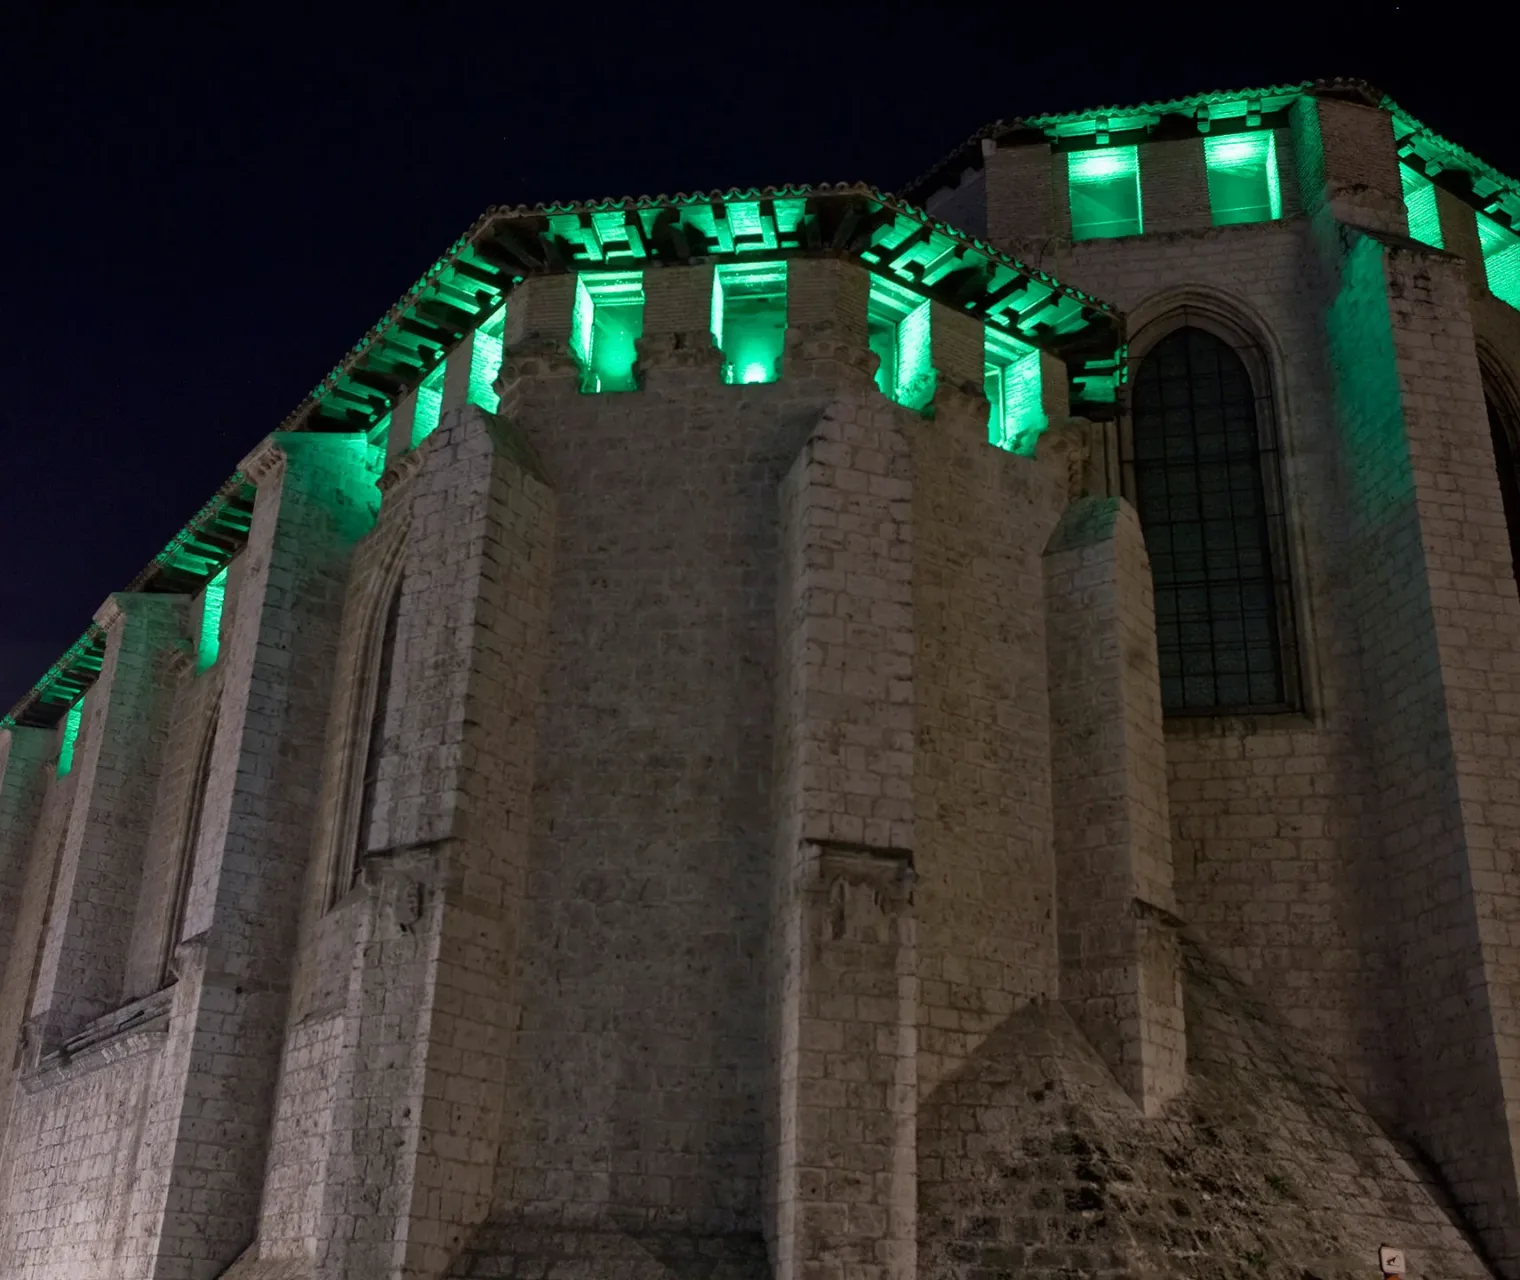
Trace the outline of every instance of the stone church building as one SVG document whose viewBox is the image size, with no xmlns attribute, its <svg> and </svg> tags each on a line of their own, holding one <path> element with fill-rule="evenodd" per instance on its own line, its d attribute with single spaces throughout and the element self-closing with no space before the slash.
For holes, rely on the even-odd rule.
<svg viewBox="0 0 1520 1280">
<path fill-rule="evenodd" d="M 1361 82 L 1328 81 L 995 123 L 902 194 L 828 185 L 489 211 L 433 266 L 47 671 L 0 729 L 0 1280 L 885 1280 L 1029 1277 L 1520 1278 L 1520 187 Z"/>
</svg>

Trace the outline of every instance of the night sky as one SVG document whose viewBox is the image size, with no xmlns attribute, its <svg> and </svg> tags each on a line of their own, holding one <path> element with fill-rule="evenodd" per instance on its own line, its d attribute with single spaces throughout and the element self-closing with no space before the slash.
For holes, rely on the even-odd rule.
<svg viewBox="0 0 1520 1280">
<path fill-rule="evenodd" d="M 1512 43 L 1484 33 L 1474 5 L 1325 4 L 1315 25 L 1276 4 L 966 6 L 691 4 L 423 6 L 344 6 L 331 21 L 264 6 L 245 19 L 109 13 L 64 4 L 0 27 L 6 138 L 0 221 L 5 231 L 0 299 L 0 710 L 10 706 L 85 627 L 98 603 L 129 580 L 385 310 L 488 205 L 785 183 L 865 180 L 890 190 L 909 181 L 990 119 L 1337 75 L 1368 78 L 1429 124 L 1509 173 L 1520 173 Z"/>
</svg>

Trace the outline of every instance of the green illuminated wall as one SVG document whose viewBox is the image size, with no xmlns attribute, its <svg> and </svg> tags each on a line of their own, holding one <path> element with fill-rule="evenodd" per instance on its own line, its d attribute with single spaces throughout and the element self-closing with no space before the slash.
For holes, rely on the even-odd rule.
<svg viewBox="0 0 1520 1280">
<path fill-rule="evenodd" d="M 725 384 L 770 383 L 780 378 L 787 319 L 787 262 L 720 264 L 714 272 L 711 328 L 714 341 L 724 355 L 722 375 Z"/>
<path fill-rule="evenodd" d="M 1520 235 L 1502 226 L 1495 220 L 1480 213 L 1476 215 L 1478 231 L 1489 291 L 1512 307 L 1520 308 Z"/>
<path fill-rule="evenodd" d="M 476 328 L 472 341 L 468 401 L 493 413 L 497 411 L 500 397 L 493 387 L 502 363 L 506 314 L 504 305 Z"/>
<path fill-rule="evenodd" d="M 85 697 L 82 696 L 66 711 L 56 773 L 61 778 L 69 773 L 73 765 L 75 747 L 80 727 Z"/>
<path fill-rule="evenodd" d="M 1108 238 L 1141 234 L 1143 225 L 1138 148 L 1134 145 L 1067 152 L 1069 192 L 1073 240 Z"/>
<path fill-rule="evenodd" d="M 437 428 L 440 418 L 446 362 L 440 362 L 438 366 L 426 376 L 417 389 L 412 429 L 412 447 L 417 446 Z"/>
<path fill-rule="evenodd" d="M 1281 197 L 1274 133 L 1268 129 L 1254 132 L 1205 136 L 1205 157 L 1212 219 L 1215 226 L 1274 220 L 1281 217 Z"/>
<path fill-rule="evenodd" d="M 198 647 L 198 669 L 203 671 L 214 665 L 219 655 L 220 631 L 225 595 L 227 571 L 225 567 L 207 582 L 203 592 Z"/>
<path fill-rule="evenodd" d="M 868 308 L 869 347 L 881 358 L 875 382 L 883 393 L 901 405 L 922 412 L 933 398 L 936 384 L 936 372 L 932 364 L 930 301 L 873 274 L 871 278 Z"/>
<path fill-rule="evenodd" d="M 642 273 L 635 272 L 578 273 L 572 321 L 571 349 L 581 370 L 581 391 L 591 393 L 636 390 L 636 342 L 642 334 L 644 301 Z"/>
<path fill-rule="evenodd" d="M 1429 179 L 1408 165 L 1401 164 L 1400 169 L 1411 238 L 1420 241 L 1438 249 L 1444 248 L 1435 188 Z"/>
<path fill-rule="evenodd" d="M 1038 349 L 1019 342 L 990 328 L 985 328 L 985 393 L 989 402 L 988 439 L 994 446 L 1026 456 L 1034 455 L 1038 438 L 1049 423 L 1043 407 L 1041 376 L 1041 355 Z"/>
</svg>

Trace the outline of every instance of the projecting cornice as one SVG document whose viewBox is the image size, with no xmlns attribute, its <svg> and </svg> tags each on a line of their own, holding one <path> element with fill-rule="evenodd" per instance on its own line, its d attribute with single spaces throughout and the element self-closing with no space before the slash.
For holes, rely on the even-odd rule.
<svg viewBox="0 0 1520 1280">
<path fill-rule="evenodd" d="M 1072 370 L 1074 402 L 1093 392 L 1095 413 L 1110 402 L 1123 321 L 1114 308 L 875 188 L 858 184 L 733 190 L 706 194 L 627 198 L 575 204 L 490 209 L 385 316 L 282 424 L 282 431 L 370 430 L 484 318 L 498 309 L 514 286 L 532 276 L 671 265 L 830 256 L 853 257 L 868 269 L 1022 341 L 1060 356 Z"/>
</svg>

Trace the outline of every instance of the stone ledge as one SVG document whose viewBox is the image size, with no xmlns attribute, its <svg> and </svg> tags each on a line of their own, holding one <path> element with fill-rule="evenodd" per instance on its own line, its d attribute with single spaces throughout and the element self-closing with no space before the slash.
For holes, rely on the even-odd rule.
<svg viewBox="0 0 1520 1280">
<path fill-rule="evenodd" d="M 28 1096 L 57 1087 L 120 1061 L 159 1049 L 166 1040 L 174 991 L 172 985 L 104 1015 L 68 1041 L 61 1049 L 45 1056 L 34 1069 L 21 1077 L 22 1088 Z"/>
</svg>

